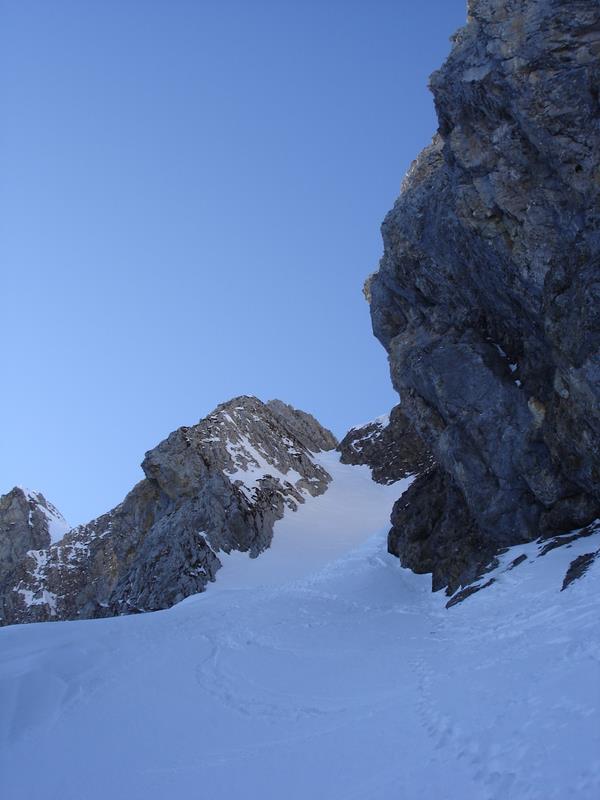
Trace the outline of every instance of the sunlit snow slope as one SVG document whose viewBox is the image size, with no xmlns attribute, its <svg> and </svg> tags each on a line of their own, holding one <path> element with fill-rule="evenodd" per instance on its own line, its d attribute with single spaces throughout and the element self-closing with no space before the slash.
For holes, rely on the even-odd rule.
<svg viewBox="0 0 600 800">
<path fill-rule="evenodd" d="M 538 544 L 515 548 L 502 557 L 495 584 L 447 611 L 444 596 L 430 593 L 430 578 L 403 571 L 386 550 L 387 517 L 400 485 L 385 487 L 371 482 L 368 468 L 338 465 L 331 454 L 322 456 L 335 479 L 330 490 L 276 524 L 273 548 L 256 560 L 232 555 L 210 589 L 165 612 L 92 621 L 25 625 L 0 629 L 0 797 L 10 800 L 174 800 L 179 798 L 273 800 L 427 800 L 596 799 L 600 794 L 600 628 L 599 624 L 600 568 L 593 564 L 586 576 L 560 591 L 567 565 L 578 555 L 600 547 L 597 534 L 537 558 Z M 508 572 L 505 567 L 522 552 L 528 559 Z"/>
</svg>

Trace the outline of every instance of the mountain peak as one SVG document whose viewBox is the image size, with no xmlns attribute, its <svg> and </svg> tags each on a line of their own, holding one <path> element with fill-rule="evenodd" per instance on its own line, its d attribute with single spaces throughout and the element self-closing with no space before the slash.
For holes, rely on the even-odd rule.
<svg viewBox="0 0 600 800">
<path fill-rule="evenodd" d="M 266 403 L 253 396 L 241 395 L 222 403 L 196 425 L 180 427 L 146 454 L 142 464 L 145 477 L 114 510 L 68 532 L 63 517 L 40 493 L 18 488 L 2 499 L 7 507 L 15 505 L 21 523 L 3 537 L 19 546 L 4 562 L 10 566 L 0 583 L 0 600 L 3 623 L 104 616 L 165 608 L 191 594 L 203 591 L 222 565 L 218 554 L 242 551 L 256 556 L 271 545 L 274 523 L 308 499 L 326 492 L 332 477 L 314 457 L 317 452 L 335 449 L 337 439 L 312 416 L 277 399 Z M 38 521 L 34 537 L 27 524 L 30 518 Z"/>
</svg>

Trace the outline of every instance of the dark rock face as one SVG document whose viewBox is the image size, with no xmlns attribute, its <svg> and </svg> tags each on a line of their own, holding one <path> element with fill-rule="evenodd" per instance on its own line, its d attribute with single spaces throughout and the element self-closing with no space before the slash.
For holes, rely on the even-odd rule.
<svg viewBox="0 0 600 800">
<path fill-rule="evenodd" d="M 443 581 L 452 574 L 461 581 L 471 568 L 493 548 L 584 526 L 600 513 L 600 4 L 583 0 L 470 0 L 468 25 L 456 34 L 450 58 L 430 80 L 439 121 L 439 133 L 413 164 L 404 181 L 400 197 L 383 224 L 384 253 L 379 269 L 367 285 L 375 334 L 389 352 L 393 384 L 402 396 L 402 410 L 431 450 L 445 477 L 429 475 L 411 489 L 413 504 L 425 491 L 440 511 L 435 529 L 421 540 L 413 512 L 395 511 L 389 547 L 407 562 L 416 561 Z M 461 497 L 476 544 L 471 560 L 462 546 L 450 574 L 434 540 L 447 552 L 457 531 L 451 511 Z M 413 546 L 415 539 L 431 543 L 418 555 Z"/>
<path fill-rule="evenodd" d="M 482 567 L 492 559 L 498 548 L 497 544 L 482 534 L 461 493 L 447 473 L 437 467 L 426 472 L 417 479 L 394 505 L 391 521 L 393 526 L 388 538 L 388 551 L 401 559 L 403 565 L 418 573 L 432 573 L 432 587 L 434 591 L 446 586 L 450 595 L 462 584 L 469 583 L 477 578 Z"/>
<path fill-rule="evenodd" d="M 452 597 L 446 604 L 447 609 L 451 608 L 457 604 L 461 603 L 469 597 L 483 589 L 488 588 L 495 583 L 495 579 L 491 578 L 486 582 L 482 584 L 476 584 L 468 586 Z"/>
<path fill-rule="evenodd" d="M 600 550 L 582 555 L 572 561 L 568 569 L 562 584 L 561 591 L 563 591 L 574 581 L 583 577 L 589 568 L 600 554 Z"/>
<path fill-rule="evenodd" d="M 410 425 L 400 406 L 396 406 L 388 417 L 382 417 L 362 426 L 352 428 L 340 442 L 338 449 L 341 454 L 341 462 L 345 464 L 364 465 L 371 467 L 373 480 L 383 484 L 390 484 L 408 476 L 420 474 L 432 465 L 432 458 L 428 449 Z"/>
<path fill-rule="evenodd" d="M 219 551 L 246 550 L 254 557 L 270 545 L 275 521 L 282 517 L 286 509 L 293 511 L 308 497 L 325 492 L 332 477 L 313 459 L 317 449 L 333 449 L 338 442 L 313 417 L 276 401 L 267 405 L 252 397 L 240 397 L 223 404 L 197 425 L 178 429 L 145 456 L 142 466 L 146 476 L 118 507 L 88 524 L 71 529 L 60 541 L 50 545 L 50 538 L 28 529 L 22 540 L 17 535 L 18 547 L 0 584 L 1 623 L 99 617 L 165 608 L 206 587 L 220 569 Z M 3 507 L 12 508 L 11 493 L 0 500 L 0 525 L 13 519 L 1 514 Z"/>
</svg>

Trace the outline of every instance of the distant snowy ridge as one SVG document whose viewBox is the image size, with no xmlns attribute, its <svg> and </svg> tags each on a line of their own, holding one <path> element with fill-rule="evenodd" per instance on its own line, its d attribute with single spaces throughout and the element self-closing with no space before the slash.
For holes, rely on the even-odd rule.
<svg viewBox="0 0 600 800">
<path fill-rule="evenodd" d="M 362 429 L 374 427 L 385 428 L 389 425 L 390 421 L 390 414 L 383 414 L 368 421 L 353 425 L 349 430 L 349 432 L 361 430 Z"/>
<path fill-rule="evenodd" d="M 43 535 L 31 536 L 25 521 L 13 525 L 8 499 L 5 504 L 8 516 L 3 520 L 0 507 L 0 547 L 10 552 L 0 576 L 0 623 L 22 622 L 106 616 L 165 608 L 203 589 L 216 577 L 223 553 L 241 550 L 254 557 L 270 546 L 275 521 L 326 490 L 332 478 L 316 459 L 316 454 L 335 448 L 338 440 L 313 417 L 277 400 L 264 403 L 254 397 L 242 396 L 221 405 L 196 425 L 179 429 L 147 454 L 142 465 L 146 476 L 117 507 L 93 521 L 70 530 L 60 513 L 37 492 L 15 489 L 20 504 L 29 508 L 29 519 L 43 520 Z"/>
</svg>

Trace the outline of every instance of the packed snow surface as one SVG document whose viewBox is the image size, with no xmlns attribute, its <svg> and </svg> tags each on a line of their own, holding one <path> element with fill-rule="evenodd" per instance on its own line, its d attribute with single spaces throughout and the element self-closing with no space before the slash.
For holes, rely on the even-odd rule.
<svg viewBox="0 0 600 800">
<path fill-rule="evenodd" d="M 274 548 L 257 559 L 231 556 L 213 587 L 165 612 L 101 620 L 16 626 L 0 630 L 0 797 L 10 800 L 196 800 L 393 800 L 536 800 L 597 799 L 600 795 L 600 571 L 598 563 L 561 593 L 562 579 L 571 560 L 600 547 L 597 534 L 540 556 L 537 543 L 507 551 L 495 573 L 496 583 L 446 611 L 444 595 L 430 593 L 430 577 L 413 575 L 386 554 L 387 517 L 401 485 L 383 487 L 371 482 L 368 468 L 339 465 L 327 454 L 322 462 L 335 478 L 327 494 L 310 500 L 275 526 Z M 511 570 L 507 566 L 523 553 L 527 559 Z"/>
</svg>

